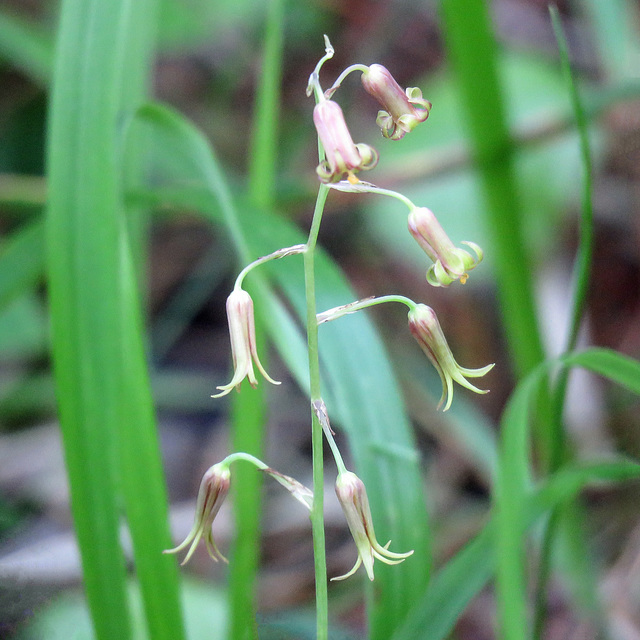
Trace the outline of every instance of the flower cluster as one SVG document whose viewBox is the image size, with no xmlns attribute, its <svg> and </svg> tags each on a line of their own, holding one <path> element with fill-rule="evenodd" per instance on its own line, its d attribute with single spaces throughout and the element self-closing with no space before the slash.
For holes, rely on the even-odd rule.
<svg viewBox="0 0 640 640">
<path fill-rule="evenodd" d="M 386 68 L 381 65 L 352 65 L 343 71 L 329 90 L 323 92 L 319 80 L 319 72 L 324 62 L 333 56 L 333 49 L 326 38 L 326 53 L 311 75 L 307 92 L 316 96 L 313 118 L 323 156 L 316 170 L 320 182 L 337 190 L 393 196 L 409 206 L 408 229 L 432 263 L 427 272 L 427 282 L 433 286 L 446 287 L 457 281 L 464 283 L 483 257 L 482 248 L 471 242 L 463 242 L 472 253 L 453 244 L 431 210 L 414 204 L 406 197 L 360 180 L 356 174 L 374 168 L 378 161 L 378 151 L 366 144 L 353 142 L 342 109 L 332 98 L 346 76 L 355 71 L 361 72 L 362 87 L 382 105 L 376 120 L 383 137 L 395 141 L 400 140 L 428 118 L 432 105 L 415 86 L 403 90 Z M 401 563 L 414 552 L 397 553 L 389 550 L 390 541 L 383 547 L 376 538 L 365 485 L 360 478 L 346 468 L 334 439 L 324 400 L 316 398 L 312 400 L 312 409 L 334 456 L 338 469 L 336 493 L 358 552 L 357 560 L 351 571 L 332 580 L 342 580 L 354 574 L 362 564 L 370 580 L 374 579 L 374 559 L 391 565 Z M 453 356 L 434 311 L 429 307 L 401 296 L 370 297 L 317 314 L 316 321 L 320 324 L 383 302 L 401 302 L 409 307 L 408 321 L 410 331 L 439 374 L 443 389 L 439 404 L 446 411 L 452 403 L 454 381 L 475 393 L 485 393 L 466 379 L 484 376 L 494 365 L 473 369 L 460 367 Z M 188 548 L 183 564 L 189 560 L 202 539 L 213 560 L 226 560 L 219 550 L 212 533 L 212 524 L 229 490 L 231 477 L 230 466 L 236 460 L 247 460 L 281 484 L 302 504 L 311 510 L 314 503 L 313 493 L 294 479 L 276 471 L 249 454 L 237 452 L 207 470 L 200 484 L 193 527 L 183 542 L 165 553 L 176 553 Z M 259 359 L 256 344 L 253 299 L 242 287 L 243 278 L 250 270 L 268 261 L 311 251 L 315 242 L 310 234 L 307 244 L 283 248 L 252 262 L 241 271 L 226 304 L 233 364 L 233 374 L 229 383 L 216 388 L 220 391 L 212 397 L 221 397 L 240 387 L 245 377 L 254 388 L 258 383 L 254 368 L 268 381 L 275 385 L 281 384 L 269 376 Z"/>
</svg>

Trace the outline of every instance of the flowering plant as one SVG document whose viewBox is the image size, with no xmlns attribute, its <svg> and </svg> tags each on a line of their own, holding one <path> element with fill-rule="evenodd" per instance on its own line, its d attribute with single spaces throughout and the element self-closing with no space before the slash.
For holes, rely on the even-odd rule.
<svg viewBox="0 0 640 640">
<path fill-rule="evenodd" d="M 241 285 L 246 274 L 264 263 L 291 255 L 302 254 L 305 274 L 313 459 L 314 492 L 308 490 L 295 480 L 270 468 L 256 457 L 243 452 L 234 453 L 209 469 L 202 480 L 193 528 L 182 543 L 166 553 L 175 553 L 189 547 L 184 563 L 191 557 L 198 542 L 203 538 L 213 560 L 224 559 L 214 541 L 211 526 L 230 485 L 230 464 L 240 459 L 250 462 L 273 477 L 310 511 L 314 545 L 318 615 L 317 638 L 326 640 L 326 570 L 323 515 L 323 439 L 328 443 L 337 467 L 336 494 L 342 508 L 358 554 L 353 568 L 332 580 L 342 580 L 352 576 L 362 564 L 370 580 L 374 580 L 373 559 L 392 565 L 404 562 L 414 551 L 393 552 L 378 542 L 364 482 L 347 468 L 336 442 L 322 394 L 318 345 L 318 325 L 381 303 L 399 302 L 409 306 L 409 329 L 440 375 L 443 387 L 440 403 L 447 411 L 453 400 L 453 381 L 474 392 L 485 393 L 468 382 L 466 378 L 484 376 L 494 365 L 472 370 L 459 366 L 454 358 L 433 309 L 400 295 L 372 297 L 316 313 L 314 257 L 324 205 L 330 190 L 387 196 L 403 202 L 409 209 L 409 230 L 433 263 L 427 271 L 427 282 L 434 286 L 448 286 L 457 281 L 464 283 L 483 257 L 482 249 L 472 242 L 465 243 L 475 254 L 456 248 L 430 210 L 416 205 L 403 195 L 361 180 L 358 173 L 374 169 L 378 160 L 378 152 L 368 144 L 354 142 L 341 107 L 332 97 L 351 72 L 362 72 L 362 85 L 383 107 L 377 118 L 383 137 L 397 141 L 427 119 L 432 105 L 417 88 L 402 90 L 389 71 L 380 65 L 352 65 L 340 74 L 329 90 L 323 92 L 319 77 L 323 64 L 335 54 L 329 41 L 325 36 L 325 53 L 310 76 L 306 94 L 315 96 L 313 119 L 319 140 L 320 160 L 316 170 L 320 183 L 315 211 L 306 243 L 279 249 L 248 264 L 240 273 L 226 303 L 234 370 L 230 383 L 218 387 L 217 398 L 239 389 L 245 377 L 254 388 L 258 383 L 254 370 L 254 365 L 266 380 L 277 385 L 260 362 L 256 348 L 253 299 Z"/>
</svg>

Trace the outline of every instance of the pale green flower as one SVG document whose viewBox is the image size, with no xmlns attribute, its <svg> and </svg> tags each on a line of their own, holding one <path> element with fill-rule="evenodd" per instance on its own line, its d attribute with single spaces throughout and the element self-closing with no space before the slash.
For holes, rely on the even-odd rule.
<svg viewBox="0 0 640 640">
<path fill-rule="evenodd" d="M 443 391 L 438 407 L 445 403 L 444 412 L 450 408 L 453 397 L 453 381 L 474 392 L 484 394 L 488 391 L 479 389 L 470 383 L 466 378 L 483 376 L 494 367 L 494 363 L 478 369 L 462 368 L 455 360 L 444 335 L 436 315 L 433 309 L 423 304 L 418 304 L 408 312 L 409 329 L 422 349 L 436 369 L 442 381 Z"/>
</svg>

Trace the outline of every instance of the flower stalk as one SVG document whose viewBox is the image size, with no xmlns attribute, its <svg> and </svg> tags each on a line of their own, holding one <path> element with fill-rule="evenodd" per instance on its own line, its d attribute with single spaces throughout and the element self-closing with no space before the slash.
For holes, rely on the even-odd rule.
<svg viewBox="0 0 640 640">
<path fill-rule="evenodd" d="M 434 286 L 447 286 L 457 280 L 464 282 L 468 274 L 482 259 L 482 251 L 475 243 L 464 242 L 476 255 L 454 246 L 430 210 L 417 206 L 403 195 L 360 180 L 355 173 L 374 168 L 379 155 L 371 146 L 353 141 L 340 106 L 331 98 L 348 74 L 361 71 L 363 87 L 386 109 L 379 112 L 377 121 L 385 137 L 397 141 L 427 118 L 432 105 L 417 88 L 402 90 L 388 70 L 380 65 L 353 65 L 347 68 L 328 91 L 323 92 L 319 78 L 322 65 L 334 55 L 333 48 L 325 35 L 325 53 L 310 76 L 306 94 L 315 96 L 313 119 L 318 135 L 319 164 L 316 171 L 320 181 L 313 216 L 306 243 L 283 248 L 255 260 L 242 269 L 227 300 L 227 312 L 234 371 L 230 383 L 217 387 L 220 392 L 212 397 L 221 397 L 240 387 L 245 377 L 254 388 L 258 384 L 254 368 L 268 381 L 276 385 L 281 384 L 269 376 L 258 357 L 255 335 L 253 300 L 242 287 L 244 279 L 251 270 L 269 261 L 297 254 L 303 254 L 306 306 L 306 322 L 312 433 L 313 492 L 292 478 L 271 468 L 254 456 L 241 452 L 232 454 L 206 472 L 201 483 L 192 530 L 180 545 L 164 553 L 176 553 L 188 547 L 183 564 L 189 560 L 202 538 L 212 559 L 226 561 L 213 539 L 212 524 L 230 488 L 230 465 L 237 460 L 248 461 L 275 479 L 309 510 L 313 538 L 316 596 L 316 639 L 328 640 L 328 603 L 324 521 L 324 477 L 323 444 L 326 437 L 337 466 L 336 492 L 358 551 L 356 563 L 350 571 L 332 580 L 342 580 L 354 574 L 362 563 L 370 580 L 374 579 L 374 559 L 389 564 L 403 563 L 414 551 L 400 553 L 389 550 L 390 541 L 383 547 L 376 538 L 365 486 L 358 476 L 347 469 L 336 443 L 321 392 L 318 325 L 384 302 L 400 302 L 409 308 L 409 329 L 438 372 L 443 386 L 440 403 L 446 411 L 452 403 L 453 381 L 477 393 L 487 393 L 469 383 L 467 378 L 484 376 L 494 365 L 469 370 L 456 363 L 432 309 L 400 295 L 373 297 L 343 305 L 318 314 L 316 307 L 315 253 L 325 205 L 330 189 L 360 193 L 371 193 L 397 198 L 409 208 L 409 231 L 433 262 L 427 274 L 427 281 Z"/>
</svg>

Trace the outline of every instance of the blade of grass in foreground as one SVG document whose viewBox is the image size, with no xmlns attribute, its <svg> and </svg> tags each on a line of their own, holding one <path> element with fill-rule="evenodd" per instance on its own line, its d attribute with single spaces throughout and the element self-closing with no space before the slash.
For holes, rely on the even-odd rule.
<svg viewBox="0 0 640 640">
<path fill-rule="evenodd" d="M 50 200 L 46 224 L 49 288 L 53 338 L 52 350 L 60 419 L 70 488 L 74 524 L 82 558 L 85 589 L 98 640 L 126 640 L 132 636 L 125 584 L 125 562 L 119 542 L 120 509 L 125 506 L 151 639 L 179 640 L 183 635 L 175 561 L 160 554 L 169 544 L 165 494 L 142 340 L 140 311 L 121 194 L 122 184 L 119 141 L 123 115 L 145 96 L 144 75 L 148 73 L 150 37 L 148 29 L 154 13 L 153 1 L 66 0 L 62 6 L 50 115 L 48 162 Z"/>
</svg>

